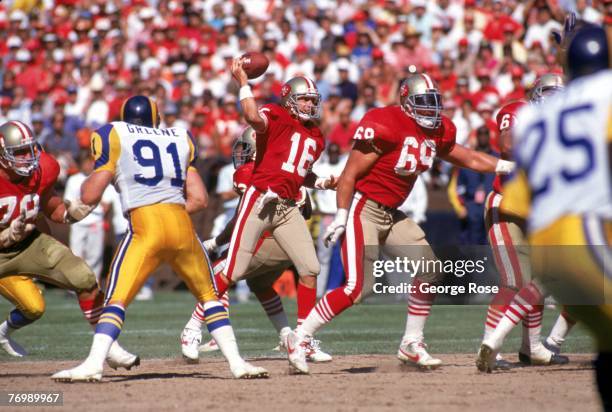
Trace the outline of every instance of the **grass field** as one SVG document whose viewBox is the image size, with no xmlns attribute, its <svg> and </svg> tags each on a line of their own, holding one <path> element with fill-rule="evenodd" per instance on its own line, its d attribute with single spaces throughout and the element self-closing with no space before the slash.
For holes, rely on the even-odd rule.
<svg viewBox="0 0 612 412">
<path fill-rule="evenodd" d="M 31 354 L 25 359 L 11 358 L 0 350 L 0 405 L 4 393 L 24 391 L 63 393 L 63 405 L 52 410 L 103 412 L 119 410 L 140 411 L 243 410 L 250 409 L 270 411 L 389 411 L 422 410 L 446 412 L 453 411 L 515 411 L 518 400 L 522 411 L 598 411 L 599 404 L 593 381 L 591 340 L 580 327 L 573 331 L 565 348 L 571 355 L 568 365 L 543 367 L 521 367 L 517 361 L 516 350 L 519 345 L 519 330 L 515 330 L 505 346 L 506 357 L 514 366 L 508 370 L 487 374 L 477 372 L 474 364 L 475 354 L 481 338 L 486 306 L 436 306 L 425 330 L 430 352 L 442 358 L 443 367 L 435 371 L 422 371 L 399 362 L 394 356 L 404 328 L 406 304 L 366 304 L 349 309 L 319 333 L 324 349 L 335 355 L 333 362 L 311 365 L 311 376 L 296 376 L 291 373 L 284 355 L 272 350 L 278 338 L 256 302 L 233 306 L 231 316 L 241 351 L 253 363 L 270 371 L 270 379 L 250 381 L 232 380 L 227 364 L 218 353 L 201 357 L 199 364 L 186 364 L 180 354 L 179 335 L 193 308 L 193 298 L 185 292 L 157 293 L 154 302 L 136 302 L 129 308 L 120 340 L 125 348 L 140 355 L 143 361 L 139 367 L 129 371 L 106 368 L 102 382 L 97 384 L 80 383 L 68 384 L 51 381 L 50 376 L 59 370 L 76 366 L 87 355 L 91 342 L 91 331 L 81 315 L 75 298 L 56 290 L 46 292 L 47 312 L 41 320 L 13 335 Z M 548 331 L 557 314 L 554 310 L 546 310 L 544 332 Z M 295 319 L 295 303 L 286 301 L 289 319 Z M 0 301 L 0 311 L 6 313 L 10 308 L 6 301 Z"/>
<path fill-rule="evenodd" d="M 120 340 L 124 347 L 146 359 L 155 358 L 173 358 L 180 356 L 179 335 L 193 308 L 194 300 L 188 292 L 159 292 L 153 302 L 135 302 L 129 307 Z M 322 340 L 324 349 L 336 355 L 375 354 L 394 354 L 404 329 L 406 309 L 405 304 L 369 304 L 359 305 L 348 310 L 319 332 L 317 337 Z M 57 290 L 45 291 L 47 309 L 43 318 L 12 336 L 30 352 L 28 360 L 59 360 L 82 359 L 87 355 L 91 341 L 91 331 L 82 317 L 75 298 Z M 432 353 L 476 353 L 481 338 L 486 306 L 439 306 L 434 307 L 426 328 L 426 340 Z M 231 310 L 231 320 L 235 330 L 241 352 L 250 357 L 269 356 L 281 356 L 271 350 L 277 343 L 277 336 L 258 303 L 253 301 L 248 303 L 233 306 Z M 592 341 L 583 328 L 577 326 L 572 332 L 564 349 L 567 352 L 592 352 Z M 520 328 L 516 328 L 504 346 L 504 352 L 515 352 L 520 343 Z M 557 315 L 556 310 L 545 310 L 543 334 L 547 334 Z M 290 322 L 295 319 L 296 307 L 294 301 L 288 299 L 285 304 Z M 12 308 L 6 300 L 0 300 L 0 317 Z M 14 360 L 0 350 L 0 361 Z"/>
</svg>

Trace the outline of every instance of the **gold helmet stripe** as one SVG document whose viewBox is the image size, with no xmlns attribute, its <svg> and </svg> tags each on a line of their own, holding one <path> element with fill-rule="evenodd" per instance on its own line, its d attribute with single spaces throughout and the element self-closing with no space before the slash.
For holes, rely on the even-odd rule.
<svg viewBox="0 0 612 412">
<path fill-rule="evenodd" d="M 150 97 L 148 97 L 148 99 L 150 103 L 151 108 L 152 120 L 153 127 L 157 127 L 157 106 L 154 100 Z"/>
</svg>

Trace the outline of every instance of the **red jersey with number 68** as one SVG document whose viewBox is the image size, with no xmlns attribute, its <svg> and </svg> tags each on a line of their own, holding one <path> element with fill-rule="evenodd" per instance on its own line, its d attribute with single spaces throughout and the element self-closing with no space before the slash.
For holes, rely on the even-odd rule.
<svg viewBox="0 0 612 412">
<path fill-rule="evenodd" d="M 504 131 L 512 129 L 515 125 L 518 111 L 528 103 L 523 100 L 518 100 L 506 104 L 500 109 L 496 117 L 497 126 L 500 134 Z M 494 180 L 493 185 L 493 190 L 497 193 L 502 193 L 502 188 L 508 176 L 497 175 Z"/>
<path fill-rule="evenodd" d="M 18 217 L 22 211 L 25 212 L 26 219 L 33 223 L 39 212 L 40 198 L 44 192 L 53 187 L 57 179 L 59 172 L 59 165 L 55 159 L 49 154 L 42 152 L 39 159 L 39 167 L 28 177 L 24 177 L 21 181 L 14 183 L 0 175 L 0 229 L 8 227 L 11 221 Z"/>
<path fill-rule="evenodd" d="M 267 104 L 260 109 L 260 114 L 267 119 L 267 129 L 265 133 L 256 135 L 256 147 L 257 153 L 251 183 L 258 190 L 264 192 L 270 189 L 285 199 L 295 199 L 312 164 L 317 161 L 325 146 L 324 138 L 319 128 L 315 126 L 307 127 L 291 116 L 287 110 L 276 104 Z"/>
<path fill-rule="evenodd" d="M 383 108 L 371 109 L 362 119 L 352 139 L 370 141 L 380 156 L 369 172 L 357 182 L 356 189 L 362 193 L 368 198 L 391 208 L 396 208 L 401 205 L 410 193 L 418 175 L 428 170 L 432 165 L 435 156 L 448 154 L 455 145 L 456 128 L 450 119 L 442 115 L 442 123 L 439 128 L 430 132 L 422 128 L 398 106 L 390 106 Z"/>
</svg>

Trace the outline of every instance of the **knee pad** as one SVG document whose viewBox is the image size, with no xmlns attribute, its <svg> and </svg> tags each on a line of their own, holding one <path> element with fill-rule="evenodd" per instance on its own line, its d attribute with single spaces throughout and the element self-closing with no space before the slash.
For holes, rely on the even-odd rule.
<svg viewBox="0 0 612 412">
<path fill-rule="evenodd" d="M 22 302 L 22 303 L 18 308 L 23 314 L 27 318 L 32 321 L 36 320 L 42 317 L 45 311 L 46 304 L 41 294 L 37 297 L 34 297 L 26 302 Z"/>
</svg>

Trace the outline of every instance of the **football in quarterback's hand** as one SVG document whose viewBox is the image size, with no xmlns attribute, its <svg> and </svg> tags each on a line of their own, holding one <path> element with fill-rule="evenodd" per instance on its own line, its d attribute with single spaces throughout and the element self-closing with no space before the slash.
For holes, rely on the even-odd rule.
<svg viewBox="0 0 612 412">
<path fill-rule="evenodd" d="M 253 79 L 258 77 L 264 74 L 267 69 L 269 65 L 269 61 L 265 54 L 258 52 L 250 52 L 242 55 L 243 64 L 242 66 L 249 79 Z"/>
</svg>

